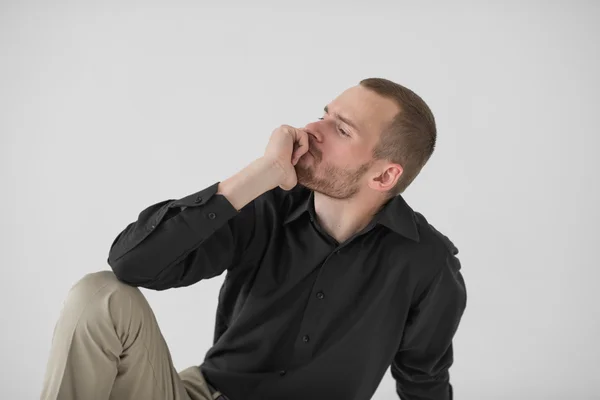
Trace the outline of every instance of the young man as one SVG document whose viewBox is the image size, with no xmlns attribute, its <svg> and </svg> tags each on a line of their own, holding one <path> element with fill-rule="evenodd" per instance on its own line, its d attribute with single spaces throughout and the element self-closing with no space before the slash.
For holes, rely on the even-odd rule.
<svg viewBox="0 0 600 400">
<path fill-rule="evenodd" d="M 423 100 L 409 89 L 385 79 L 370 78 L 345 91 L 326 107 L 323 117 L 299 130 L 286 124 L 273 131 L 264 155 L 230 178 L 178 200 L 167 200 L 148 207 L 114 239 L 107 261 L 112 269 L 86 275 L 71 289 L 55 331 L 41 398 L 46 399 L 110 399 L 366 400 L 372 397 L 390 364 L 399 399 L 453 399 L 449 370 L 453 362 L 453 339 L 466 306 L 466 290 L 455 245 L 409 206 L 401 195 L 431 156 L 436 142 L 436 129 L 433 115 Z M 202 364 L 177 372 L 149 305 L 137 287 L 159 290 L 185 286 L 223 274 L 227 273 L 219 295 L 214 341 Z M 207 313 L 200 303 L 185 307 L 190 320 Z"/>
</svg>

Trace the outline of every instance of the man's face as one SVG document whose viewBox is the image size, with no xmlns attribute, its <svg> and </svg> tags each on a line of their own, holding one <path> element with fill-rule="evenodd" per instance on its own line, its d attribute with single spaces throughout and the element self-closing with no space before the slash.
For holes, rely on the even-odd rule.
<svg viewBox="0 0 600 400">
<path fill-rule="evenodd" d="M 295 166 L 299 183 L 308 188 L 334 198 L 343 199 L 351 198 L 366 187 L 369 172 L 374 172 L 373 168 L 380 168 L 372 157 L 372 151 L 378 142 L 380 134 L 400 109 L 393 100 L 385 98 L 359 85 L 345 91 L 328 105 L 321 120 L 308 124 L 304 128 L 309 134 L 309 150 Z M 338 118 L 336 114 L 340 115 L 342 119 Z"/>
</svg>

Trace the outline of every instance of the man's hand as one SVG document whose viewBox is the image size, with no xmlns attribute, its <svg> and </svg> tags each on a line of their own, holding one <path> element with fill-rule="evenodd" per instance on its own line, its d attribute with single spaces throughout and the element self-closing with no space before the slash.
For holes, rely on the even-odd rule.
<svg viewBox="0 0 600 400">
<path fill-rule="evenodd" d="M 304 131 L 287 125 L 283 125 L 273 131 L 263 156 L 255 160 L 243 169 L 227 179 L 219 183 L 217 193 L 226 197 L 235 209 L 239 211 L 247 204 L 266 192 L 278 186 L 285 190 L 290 190 L 297 185 L 297 175 L 294 167 L 302 155 L 308 151 L 308 134 Z"/>
<path fill-rule="evenodd" d="M 308 151 L 309 145 L 307 132 L 288 125 L 282 125 L 273 131 L 269 140 L 263 158 L 280 168 L 282 172 L 281 179 L 278 185 L 285 190 L 290 190 L 297 185 L 297 175 L 294 167 L 300 158 Z"/>
</svg>

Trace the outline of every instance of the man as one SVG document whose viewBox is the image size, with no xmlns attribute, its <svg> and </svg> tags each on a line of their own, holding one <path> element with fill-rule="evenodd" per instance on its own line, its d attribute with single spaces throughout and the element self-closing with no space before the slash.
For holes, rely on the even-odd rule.
<svg viewBox="0 0 600 400">
<path fill-rule="evenodd" d="M 273 131 L 264 154 L 232 177 L 178 200 L 167 200 L 148 207 L 114 239 L 107 261 L 112 269 L 86 275 L 71 289 L 55 331 L 42 394 L 43 399 L 140 399 L 321 400 L 370 400 L 390 365 L 399 399 L 453 399 L 448 370 L 453 362 L 453 339 L 466 305 L 466 290 L 455 245 L 406 204 L 401 195 L 432 155 L 436 139 L 434 116 L 422 99 L 410 90 L 386 79 L 368 78 L 345 91 L 326 107 L 323 117 L 299 130 L 286 124 Z M 213 345 L 202 364 L 177 372 L 149 305 L 137 287 L 159 290 L 185 286 L 225 273 L 226 277 L 220 292 Z M 207 313 L 199 303 L 184 307 L 190 319 Z"/>
</svg>

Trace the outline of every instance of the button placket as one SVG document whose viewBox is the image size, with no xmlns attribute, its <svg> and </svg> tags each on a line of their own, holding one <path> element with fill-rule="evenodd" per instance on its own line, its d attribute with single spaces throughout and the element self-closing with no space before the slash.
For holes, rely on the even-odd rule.
<svg viewBox="0 0 600 400">
<path fill-rule="evenodd" d="M 312 297 L 308 298 L 308 304 L 300 327 L 294 348 L 294 360 L 301 364 L 309 361 L 313 353 L 313 342 L 317 340 L 319 332 L 317 321 L 320 319 L 325 311 L 326 304 L 323 299 L 325 298 L 324 289 L 322 285 L 328 285 L 328 280 L 323 278 L 324 276 L 323 271 L 328 269 L 327 262 L 333 262 L 332 257 L 334 257 L 334 251 L 331 250 L 321 265 L 321 271 L 315 281 L 315 291 L 312 292 L 316 298 Z M 312 331 L 312 337 L 307 333 Z"/>
</svg>

